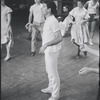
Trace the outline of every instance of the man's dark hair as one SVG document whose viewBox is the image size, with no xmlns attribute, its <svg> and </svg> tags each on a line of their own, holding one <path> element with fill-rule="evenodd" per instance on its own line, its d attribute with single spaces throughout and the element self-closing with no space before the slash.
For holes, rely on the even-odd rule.
<svg viewBox="0 0 100 100">
<path fill-rule="evenodd" d="M 62 7 L 68 8 L 68 5 L 66 5 Z"/>
<path fill-rule="evenodd" d="M 56 5 L 53 0 L 43 0 L 42 4 L 43 3 L 44 3 L 48 6 L 46 7 L 51 9 L 51 13 L 55 15 L 57 11 L 56 9 Z"/>
<path fill-rule="evenodd" d="M 76 2 L 82 2 L 84 5 L 84 0 L 79 0 Z"/>
<path fill-rule="evenodd" d="M 0 0 L 5 2 L 7 1 L 5 0 Z"/>
<path fill-rule="evenodd" d="M 7 4 L 7 0 L 2 0 L 0 1 L 4 1 L 5 5 Z"/>
</svg>

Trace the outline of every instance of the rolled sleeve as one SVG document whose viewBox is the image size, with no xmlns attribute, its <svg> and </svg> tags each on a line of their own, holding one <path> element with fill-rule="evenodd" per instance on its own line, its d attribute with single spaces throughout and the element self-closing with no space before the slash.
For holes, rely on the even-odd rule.
<svg viewBox="0 0 100 100">
<path fill-rule="evenodd" d="M 6 11 L 6 15 L 7 14 L 12 12 L 12 9 L 8 7 Z"/>
<path fill-rule="evenodd" d="M 31 13 L 33 11 L 33 7 L 31 6 L 29 10 Z"/>
<path fill-rule="evenodd" d="M 53 33 L 54 33 L 60 30 L 60 26 L 58 22 L 55 20 L 51 25 L 51 26 Z"/>
</svg>

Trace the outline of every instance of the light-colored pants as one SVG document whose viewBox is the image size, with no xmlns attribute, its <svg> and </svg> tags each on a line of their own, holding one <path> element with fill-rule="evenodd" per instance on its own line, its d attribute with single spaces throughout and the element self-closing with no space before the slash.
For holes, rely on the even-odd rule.
<svg viewBox="0 0 100 100">
<path fill-rule="evenodd" d="M 59 96 L 60 86 L 60 80 L 58 72 L 57 63 L 58 61 L 59 51 L 55 52 L 45 52 L 45 59 L 46 71 L 48 75 L 49 82 L 49 86 L 47 86 L 53 89 L 52 94 L 53 97 L 58 97 Z"/>
<path fill-rule="evenodd" d="M 32 36 L 31 41 L 31 52 L 35 52 L 36 48 L 35 43 L 36 45 L 36 38 L 38 34 L 38 31 L 41 35 L 42 38 L 43 27 L 44 23 L 41 23 L 40 26 L 34 26 L 32 27 L 32 31 L 31 38 Z"/>
</svg>

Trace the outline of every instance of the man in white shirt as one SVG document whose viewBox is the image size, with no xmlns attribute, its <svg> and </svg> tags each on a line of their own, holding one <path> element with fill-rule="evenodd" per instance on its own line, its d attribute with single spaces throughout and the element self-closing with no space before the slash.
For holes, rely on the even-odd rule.
<svg viewBox="0 0 100 100">
<path fill-rule="evenodd" d="M 54 14 L 56 11 L 56 6 L 54 2 L 52 1 L 47 1 L 49 0 L 45 1 L 44 1 L 43 5 L 42 12 L 46 18 L 46 20 L 44 24 L 42 38 L 42 47 L 40 49 L 40 53 L 44 53 L 45 55 L 45 59 L 46 71 L 48 75 L 49 83 L 47 88 L 41 90 L 41 92 L 46 93 L 51 93 L 51 97 L 47 100 L 58 100 L 59 98 L 60 84 L 60 80 L 57 67 L 57 63 L 59 54 L 61 47 L 62 36 L 61 33 L 59 24 L 57 20 L 54 15 Z"/>
<path fill-rule="evenodd" d="M 44 23 L 44 17 L 42 13 L 41 12 L 42 4 L 39 2 L 42 0 L 35 0 L 35 4 L 30 7 L 30 10 L 28 22 L 26 25 L 26 29 L 30 30 L 28 31 L 33 33 L 30 35 L 32 36 L 31 41 L 31 55 L 34 56 L 35 55 L 36 47 L 35 45 L 36 41 L 37 32 L 38 30 L 41 34 L 42 36 L 42 32 Z M 33 23 L 32 21 L 33 19 Z"/>
</svg>

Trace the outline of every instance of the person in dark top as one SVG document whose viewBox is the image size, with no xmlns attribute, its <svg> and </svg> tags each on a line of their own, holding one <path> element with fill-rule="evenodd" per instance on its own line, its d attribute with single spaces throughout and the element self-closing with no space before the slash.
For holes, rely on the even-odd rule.
<svg viewBox="0 0 100 100">
<path fill-rule="evenodd" d="M 68 16 L 69 12 L 68 6 L 66 4 L 63 8 L 63 16 L 62 14 L 63 20 Z"/>
<path fill-rule="evenodd" d="M 69 13 L 68 6 L 66 5 L 64 6 L 63 7 L 63 11 L 62 15 L 58 16 L 57 18 L 59 22 L 62 21 L 63 22 L 66 17 L 67 17 Z"/>
</svg>

